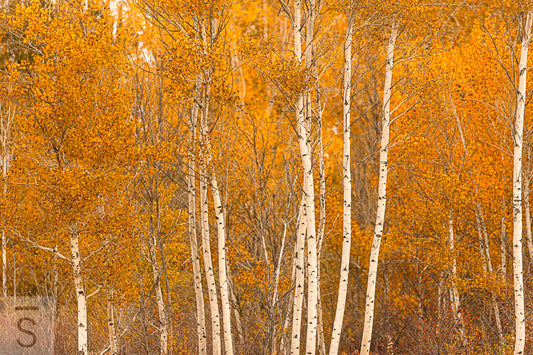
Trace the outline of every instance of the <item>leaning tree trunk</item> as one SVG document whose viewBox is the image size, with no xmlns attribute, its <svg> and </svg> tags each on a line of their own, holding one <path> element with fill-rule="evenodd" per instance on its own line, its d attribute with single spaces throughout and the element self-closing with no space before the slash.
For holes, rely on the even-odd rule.
<svg viewBox="0 0 533 355">
<path fill-rule="evenodd" d="M 351 62 L 352 34 L 353 20 L 349 16 L 346 32 L 346 37 L 344 45 L 344 67 L 343 90 L 343 163 L 342 171 L 343 173 L 343 236 L 341 264 L 337 303 L 335 318 L 333 325 L 331 342 L 329 352 L 330 355 L 338 354 L 345 309 L 348 285 L 351 239 L 351 155 L 351 121 L 350 117 L 351 105 Z"/>
<path fill-rule="evenodd" d="M 513 273 L 514 287 L 515 309 L 515 335 L 514 354 L 524 354 L 526 330 L 524 302 L 523 267 L 522 252 L 522 156 L 524 123 L 527 75 L 527 68 L 528 50 L 531 38 L 531 30 L 533 19 L 533 13 L 529 12 L 523 20 L 521 52 L 519 66 L 519 82 L 517 96 L 516 118 L 514 128 L 513 180 L 513 213 L 514 217 L 513 224 Z"/>
<path fill-rule="evenodd" d="M 222 204 L 217 179 L 214 172 L 212 175 L 211 183 L 216 222 L 217 226 L 218 246 L 219 279 L 222 307 L 224 346 L 226 355 L 233 355 L 233 344 L 231 326 L 231 310 L 229 298 L 229 293 L 227 272 L 226 249 L 226 234 L 225 223 Z"/>
<path fill-rule="evenodd" d="M 370 350 L 373 324 L 375 297 L 375 290 L 376 286 L 380 244 L 383 232 L 386 202 L 387 169 L 389 144 L 390 122 L 390 106 L 392 79 L 394 60 L 394 50 L 398 32 L 398 23 L 395 19 L 392 26 L 387 52 L 386 71 L 385 77 L 381 141 L 380 152 L 380 169 L 378 185 L 378 203 L 376 217 L 375 229 L 371 251 L 369 264 L 365 311 L 364 325 L 361 348 L 361 354 L 369 354 Z"/>
<path fill-rule="evenodd" d="M 79 246 L 79 234 L 77 225 L 74 223 L 69 226 L 70 245 L 72 260 L 72 269 L 77 301 L 77 318 L 78 340 L 78 355 L 88 355 L 87 311 L 87 302 L 84 281 L 81 268 L 82 259 L 81 261 Z"/>
</svg>

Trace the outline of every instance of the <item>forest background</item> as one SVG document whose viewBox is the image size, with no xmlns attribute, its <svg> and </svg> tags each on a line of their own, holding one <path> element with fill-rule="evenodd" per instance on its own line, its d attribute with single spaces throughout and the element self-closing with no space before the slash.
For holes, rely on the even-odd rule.
<svg viewBox="0 0 533 355">
<path fill-rule="evenodd" d="M 526 1 L 440 0 L 243 0 L 33 1 L 5 0 L 0 12 L 0 121 L 2 296 L 46 296 L 56 300 L 55 347 L 57 354 L 295 354 L 358 353 L 364 354 L 533 353 L 532 332 L 533 241 L 529 192 L 533 178 L 531 82 L 526 75 L 533 60 L 528 52 L 533 33 L 533 5 Z"/>
</svg>

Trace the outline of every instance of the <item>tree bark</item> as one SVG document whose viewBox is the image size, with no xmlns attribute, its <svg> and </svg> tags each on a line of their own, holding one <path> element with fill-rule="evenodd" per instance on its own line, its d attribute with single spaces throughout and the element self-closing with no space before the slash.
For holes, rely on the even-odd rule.
<svg viewBox="0 0 533 355">
<path fill-rule="evenodd" d="M 344 67 L 343 90 L 343 165 L 342 169 L 343 175 L 343 235 L 342 250 L 339 285 L 336 311 L 333 326 L 329 354 L 332 355 L 338 354 L 345 309 L 349 275 L 349 268 L 351 241 L 351 199 L 352 195 L 351 186 L 352 181 L 351 176 L 351 70 L 351 61 L 353 21 L 350 16 L 347 20 L 346 38 L 344 44 Z"/>
<path fill-rule="evenodd" d="M 113 291 L 108 291 L 107 307 L 108 319 L 108 327 L 110 348 L 111 355 L 118 355 L 119 353 L 117 337 L 113 303 Z"/>
<path fill-rule="evenodd" d="M 306 346 L 306 354 L 315 354 L 316 350 L 317 330 L 318 276 L 317 237 L 315 219 L 315 205 L 314 176 L 313 172 L 311 152 L 309 148 L 309 143 L 310 136 L 308 130 L 310 126 L 309 117 L 305 116 L 306 108 L 304 105 L 304 94 L 300 93 L 296 101 L 296 122 L 300 155 L 302 162 L 304 176 L 303 183 L 303 191 L 302 198 L 304 202 L 304 216 L 307 221 L 306 229 L 307 231 L 307 268 L 308 276 L 307 323 Z M 301 9 L 301 0 L 296 0 L 294 4 L 294 20 L 293 24 L 294 38 L 294 52 L 298 62 L 302 64 L 302 32 Z M 313 11 L 314 3 L 312 0 L 309 5 L 310 11 Z M 307 25 L 312 27 L 312 23 Z"/>
<path fill-rule="evenodd" d="M 533 19 L 533 13 L 529 12 L 522 20 L 523 24 L 522 33 L 521 50 L 519 66 L 519 82 L 517 96 L 516 118 L 514 126 L 513 180 L 513 272 L 514 288 L 515 310 L 515 335 L 514 354 L 524 354 L 526 331 L 524 301 L 523 269 L 522 250 L 522 154 L 524 123 L 527 76 L 527 67 L 528 51 L 531 38 L 531 30 Z"/>
<path fill-rule="evenodd" d="M 451 274 L 450 302 L 454 319 L 459 328 L 459 332 L 462 345 L 465 346 L 466 344 L 466 340 L 464 328 L 464 322 L 462 317 L 461 308 L 460 298 L 456 283 L 457 277 L 457 262 L 455 254 L 455 239 L 453 217 L 453 212 L 451 209 L 449 213 L 448 224 L 448 241 L 450 253 L 452 257 Z"/>
<path fill-rule="evenodd" d="M 196 148 L 196 133 L 198 118 L 198 88 L 196 98 L 193 104 L 190 123 L 190 141 L 188 169 L 188 177 L 187 181 L 188 195 L 188 215 L 189 223 L 188 227 L 191 252 L 194 285 L 196 305 L 196 316 L 198 343 L 198 355 L 207 355 L 207 341 L 204 300 L 200 262 L 197 239 L 197 229 L 196 200 L 197 192 L 196 187 L 195 170 Z M 197 89 L 200 85 L 199 80 L 197 80 Z"/>
<path fill-rule="evenodd" d="M 73 277 L 77 300 L 77 318 L 78 340 L 78 355 L 88 355 L 87 305 L 87 302 L 84 281 L 81 266 L 82 261 L 80 256 L 78 226 L 74 223 L 69 226 L 70 244 L 72 259 L 72 267 Z"/>
<path fill-rule="evenodd" d="M 387 167 L 388 159 L 390 124 L 390 104 L 395 45 L 398 33 L 398 22 L 394 20 L 391 31 L 387 52 L 387 56 L 383 103 L 382 129 L 380 151 L 380 171 L 378 185 L 378 202 L 374 235 L 372 244 L 369 264 L 364 323 L 361 350 L 361 355 L 368 355 L 370 351 L 373 323 L 375 300 L 375 293 L 379 255 L 379 251 L 383 232 L 386 202 Z"/>
<path fill-rule="evenodd" d="M 211 318 L 212 338 L 213 346 L 212 351 L 213 355 L 221 355 L 221 349 L 220 318 L 219 312 L 216 285 L 212 263 L 211 256 L 208 210 L 208 201 L 207 197 L 208 189 L 207 179 L 205 167 L 202 167 L 200 181 L 200 198 L 201 226 L 202 244 L 204 265 L 206 276 L 207 286 L 210 308 Z"/>
<path fill-rule="evenodd" d="M 222 306 L 223 326 L 224 345 L 226 355 L 233 355 L 233 344 L 231 326 L 231 310 L 229 298 L 229 293 L 227 273 L 226 248 L 226 230 L 222 204 L 216 176 L 213 171 L 211 182 L 212 192 L 215 211 L 215 215 L 217 227 L 218 245 L 219 280 Z"/>
<path fill-rule="evenodd" d="M 307 226 L 307 219 L 305 215 L 305 207 L 304 200 L 303 197 L 299 209 L 298 224 L 296 240 L 296 245 L 294 258 L 295 272 L 294 292 L 291 339 L 291 354 L 295 355 L 300 353 L 301 324 L 303 311 L 302 309 L 304 292 L 305 272 L 304 260 L 305 246 L 305 241 Z"/>
</svg>

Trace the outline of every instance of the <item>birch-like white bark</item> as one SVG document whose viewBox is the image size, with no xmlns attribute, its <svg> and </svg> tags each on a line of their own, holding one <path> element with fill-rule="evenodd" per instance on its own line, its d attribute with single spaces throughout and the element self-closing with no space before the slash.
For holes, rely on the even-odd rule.
<svg viewBox="0 0 533 355">
<path fill-rule="evenodd" d="M 1 152 L 2 177 L 3 181 L 3 187 L 2 192 L 4 197 L 7 196 L 7 181 L 11 157 L 10 145 L 12 125 L 14 118 L 14 111 L 11 105 L 7 105 L 0 102 L 0 130 Z M 5 231 L 4 220 L 2 226 L 2 293 L 4 297 L 7 297 L 7 237 Z"/>
<path fill-rule="evenodd" d="M 229 293 L 227 273 L 226 248 L 226 233 L 222 202 L 220 196 L 217 179 L 214 171 L 212 174 L 211 184 L 215 214 L 217 228 L 218 246 L 219 279 L 222 307 L 224 346 L 226 355 L 233 355 L 233 344 L 231 326 L 231 310 L 229 298 Z"/>
<path fill-rule="evenodd" d="M 293 308 L 291 338 L 291 354 L 293 355 L 300 354 L 301 326 L 304 290 L 305 274 L 304 256 L 305 250 L 305 241 L 307 226 L 307 220 L 304 200 L 303 197 L 299 208 L 298 225 L 297 231 L 295 252 L 294 256 L 295 274 Z"/>
<path fill-rule="evenodd" d="M 190 122 L 190 142 L 191 146 L 189 150 L 188 173 L 188 177 L 187 182 L 188 186 L 188 228 L 192 262 L 194 290 L 195 290 L 196 310 L 196 316 L 198 343 L 198 355 L 207 355 L 207 335 L 205 319 L 205 310 L 200 261 L 198 250 L 197 235 L 197 229 L 196 225 L 197 221 L 196 207 L 197 195 L 195 173 L 196 145 L 196 132 L 198 120 L 198 114 L 199 110 L 197 100 L 199 96 L 200 79 L 198 78 L 196 85 L 196 98 L 193 103 Z"/>
<path fill-rule="evenodd" d="M 119 353 L 117 335 L 116 330 L 116 326 L 114 313 L 113 300 L 113 290 L 108 291 L 107 307 L 108 319 L 108 330 L 109 342 L 110 346 L 109 347 L 111 355 L 118 355 Z"/>
<path fill-rule="evenodd" d="M 457 277 L 457 261 L 455 253 L 455 236 L 454 231 L 453 212 L 451 209 L 449 213 L 448 224 L 448 241 L 450 253 L 452 257 L 451 274 L 450 300 L 453 316 L 456 323 L 458 325 L 461 343 L 465 346 L 466 344 L 466 340 L 464 328 L 464 322 L 462 316 L 461 309 L 460 298 L 456 283 Z"/>
<path fill-rule="evenodd" d="M 200 202 L 201 224 L 202 245 L 204 265 L 205 270 L 211 317 L 211 325 L 213 346 L 212 351 L 213 355 L 221 355 L 220 315 L 219 314 L 217 294 L 216 285 L 212 263 L 211 256 L 208 210 L 208 202 L 207 193 L 208 195 L 207 173 L 204 167 L 202 167 L 200 181 Z"/>
<path fill-rule="evenodd" d="M 524 302 L 523 267 L 522 252 L 522 156 L 523 139 L 525 106 L 525 101 L 527 93 L 527 67 L 528 51 L 531 38 L 531 31 L 533 19 L 533 13 L 528 12 L 522 22 L 522 32 L 521 51 L 519 65 L 519 79 L 517 97 L 516 118 L 514 126 L 513 180 L 513 275 L 515 307 L 515 335 L 514 354 L 524 354 L 526 330 Z"/>
<path fill-rule="evenodd" d="M 84 281 L 81 266 L 82 260 L 80 256 L 78 226 L 74 223 L 68 227 L 69 228 L 71 256 L 73 277 L 77 301 L 77 319 L 78 341 L 78 355 L 88 355 L 87 308 L 87 302 Z"/>
<path fill-rule="evenodd" d="M 351 69 L 352 33 L 353 21 L 350 15 L 347 21 L 346 37 L 344 44 L 344 66 L 343 89 L 343 165 L 342 169 L 343 175 L 343 236 L 340 275 L 336 311 L 333 326 L 329 354 L 334 355 L 338 354 L 345 309 L 348 284 L 351 241 L 351 139 Z"/>
<path fill-rule="evenodd" d="M 194 173 L 195 165 L 193 161 L 194 157 L 190 156 L 188 172 L 188 199 L 189 221 L 189 238 L 190 242 L 194 285 L 196 305 L 196 318 L 198 342 L 198 355 L 207 355 L 207 339 L 205 318 L 204 297 L 203 292 L 201 271 L 197 240 L 196 219 L 196 183 Z"/>
<path fill-rule="evenodd" d="M 383 232 L 386 203 L 387 168 L 388 158 L 389 141 L 390 125 L 390 104 L 395 45 L 398 33 L 398 21 L 394 20 L 392 24 L 392 28 L 387 50 L 387 55 L 383 104 L 382 128 L 379 163 L 380 167 L 378 185 L 378 199 L 375 228 L 369 263 L 368 278 L 366 297 L 364 325 L 361 348 L 361 355 L 368 355 L 370 351 L 373 323 L 375 300 L 375 293 L 380 246 Z"/>
<path fill-rule="evenodd" d="M 307 117 L 305 117 L 304 94 L 300 93 L 296 101 L 296 121 L 299 147 L 304 173 L 302 198 L 304 201 L 305 218 L 307 219 L 306 231 L 307 229 L 307 258 L 308 276 L 307 323 L 306 346 L 306 354 L 315 354 L 316 350 L 317 320 L 318 288 L 318 273 L 317 238 L 315 220 L 315 202 L 314 179 L 312 166 L 311 153 L 309 149 L 309 136 L 308 127 L 310 123 Z M 294 53 L 298 62 L 302 64 L 302 37 L 301 0 L 294 1 L 294 18 L 293 22 L 294 42 Z M 311 10 L 315 5 L 310 4 Z"/>
</svg>

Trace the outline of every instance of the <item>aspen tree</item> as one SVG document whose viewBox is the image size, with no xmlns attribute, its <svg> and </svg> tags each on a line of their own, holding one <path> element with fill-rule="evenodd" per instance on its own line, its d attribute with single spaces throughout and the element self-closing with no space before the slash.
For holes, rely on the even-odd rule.
<svg viewBox="0 0 533 355">
<path fill-rule="evenodd" d="M 293 263 L 295 270 L 294 295 L 293 306 L 291 336 L 291 354 L 300 354 L 300 336 L 302 316 L 303 312 L 302 307 L 303 306 L 305 273 L 304 263 L 305 253 L 305 238 L 308 220 L 306 215 L 304 200 L 303 197 L 299 207 L 298 224 L 295 247 L 294 259 Z"/>
<path fill-rule="evenodd" d="M 222 305 L 223 319 L 224 344 L 225 348 L 225 353 L 229 355 L 233 355 L 233 344 L 231 326 L 231 318 L 228 283 L 226 253 L 226 230 L 222 204 L 217 179 L 214 171 L 212 174 L 211 183 L 216 222 L 217 226 L 218 246 L 219 279 Z"/>
<path fill-rule="evenodd" d="M 224 213 L 216 176 L 214 172 L 210 173 L 210 169 L 203 165 L 201 172 L 204 176 L 205 187 L 200 187 L 206 189 L 203 193 L 207 194 L 207 184 L 211 185 L 215 212 L 215 217 L 217 221 L 217 232 L 219 275 L 219 282 L 222 305 L 222 317 L 223 333 L 225 353 L 229 355 L 233 355 L 233 343 L 231 325 L 231 313 L 229 297 L 229 290 L 227 273 L 226 246 L 226 235 Z M 205 151 L 205 162 L 213 162 L 209 132 L 210 114 L 210 108 L 212 107 L 211 96 L 212 75 L 215 68 L 208 68 L 204 76 L 204 81 L 206 85 L 202 106 L 203 120 L 201 124 L 202 134 Z M 201 34 L 204 44 L 204 51 L 214 48 L 218 39 L 220 34 L 218 26 L 220 21 L 211 12 L 210 17 L 206 17 L 201 27 Z M 204 206 L 206 227 L 208 230 L 207 195 L 205 195 L 205 201 L 201 202 Z M 208 33 L 206 22 L 210 25 L 211 33 Z"/>
<path fill-rule="evenodd" d="M 119 355 L 119 351 L 117 335 L 116 326 L 115 312 L 113 304 L 113 291 L 108 289 L 107 294 L 107 309 L 108 323 L 109 343 L 110 343 L 109 347 L 111 355 Z"/>
<path fill-rule="evenodd" d="M 200 81 L 198 77 L 196 84 L 196 96 L 194 100 L 190 120 L 190 144 L 188 158 L 187 184 L 188 202 L 188 213 L 189 219 L 188 223 L 191 254 L 193 270 L 193 277 L 196 305 L 196 315 L 198 346 L 198 351 L 199 355 L 205 355 L 207 352 L 207 337 L 205 321 L 205 314 L 203 290 L 197 239 L 197 213 L 196 215 L 197 195 L 195 173 L 196 148 L 196 134 L 199 108 L 198 107 Z"/>
<path fill-rule="evenodd" d="M 457 278 L 457 262 L 455 244 L 455 236 L 453 214 L 453 210 L 450 210 L 449 213 L 447 227 L 447 237 L 449 250 L 452 256 L 451 275 L 450 300 L 452 310 L 455 322 L 458 324 L 459 328 L 460 338 L 463 346 L 466 346 L 466 341 L 464 327 L 464 321 L 462 315 L 460 296 L 458 290 L 456 282 Z"/>
<path fill-rule="evenodd" d="M 387 177 L 387 173 L 390 127 L 390 107 L 393 67 L 394 67 L 394 52 L 396 41 L 398 34 L 398 20 L 393 20 L 391 27 L 391 32 L 387 49 L 386 71 L 385 76 L 382 119 L 382 127 L 380 148 L 379 165 L 378 198 L 378 206 L 376 214 L 375 230 L 371 249 L 368 274 L 368 279 L 365 306 L 364 326 L 361 347 L 361 354 L 369 354 L 372 334 L 375 300 L 375 288 L 376 288 L 379 253 L 385 218 Z"/>
<path fill-rule="evenodd" d="M 212 337 L 212 354 L 217 355 L 222 354 L 222 350 L 220 328 L 220 318 L 215 278 L 214 275 L 214 271 L 211 259 L 210 235 L 209 231 L 208 190 L 207 172 L 206 163 L 201 163 L 200 174 L 200 203 L 201 225 L 202 248 L 208 295 L 210 308 Z M 202 157 L 201 157 L 201 159 L 207 159 Z"/>
<path fill-rule="evenodd" d="M 515 307 L 515 335 L 514 354 L 524 354 L 526 331 L 524 301 L 523 267 L 522 256 L 522 153 L 523 142 L 524 123 L 527 77 L 527 68 L 528 52 L 532 34 L 533 12 L 528 12 L 520 17 L 521 46 L 519 66 L 518 88 L 516 102 L 516 117 L 513 129 L 514 142 L 513 163 L 513 213 L 514 217 L 513 222 L 513 276 Z"/>
<path fill-rule="evenodd" d="M 304 173 L 302 198 L 304 201 L 304 215 L 307 220 L 306 230 L 307 248 L 308 279 L 307 320 L 306 354 L 314 354 L 316 350 L 317 333 L 318 277 L 317 242 L 317 237 L 315 221 L 315 205 L 314 176 L 310 149 L 309 148 L 309 117 L 305 117 L 306 108 L 304 104 L 304 94 L 300 93 L 297 98 L 295 106 L 296 114 L 296 121 L 299 149 Z M 305 65 L 304 58 L 302 58 L 302 13 L 301 9 L 302 5 L 301 0 L 295 0 L 294 5 L 293 31 L 294 39 L 294 52 L 297 62 Z M 310 1 L 309 7 L 314 9 L 314 2 Z"/>
<path fill-rule="evenodd" d="M 2 178 L 3 182 L 2 187 L 2 197 L 7 199 L 7 193 L 8 185 L 7 181 L 11 162 L 12 152 L 12 132 L 15 113 L 13 105 L 0 102 L 0 154 L 2 169 Z M 2 246 L 2 293 L 3 297 L 7 297 L 7 239 L 5 222 L 5 218 L 2 222 L 1 240 Z"/>
<path fill-rule="evenodd" d="M 68 228 L 68 232 L 70 237 L 70 246 L 71 254 L 72 270 L 77 302 L 77 319 L 78 341 L 78 355 L 86 355 L 88 354 L 87 305 L 87 301 L 85 287 L 85 283 L 82 272 L 81 265 L 81 260 L 79 244 L 79 230 L 76 223 L 72 223 Z"/>
<path fill-rule="evenodd" d="M 343 236 L 340 274 L 337 303 L 329 352 L 330 355 L 338 354 L 345 310 L 349 271 L 351 239 L 351 205 L 352 201 L 351 174 L 351 99 L 352 91 L 351 78 L 352 70 L 351 66 L 352 58 L 352 41 L 354 20 L 353 15 L 353 11 L 351 8 L 347 16 L 347 23 L 344 44 L 344 62 L 342 95 L 343 103 L 343 163 L 342 167 L 343 183 Z"/>
</svg>

